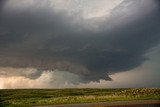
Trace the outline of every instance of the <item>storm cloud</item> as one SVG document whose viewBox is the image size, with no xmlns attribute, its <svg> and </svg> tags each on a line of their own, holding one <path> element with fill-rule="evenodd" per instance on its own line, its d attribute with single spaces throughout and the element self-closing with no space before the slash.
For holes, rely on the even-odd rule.
<svg viewBox="0 0 160 107">
<path fill-rule="evenodd" d="M 112 74 L 127 71 L 135 68 L 141 65 L 145 61 L 150 59 L 144 55 L 160 43 L 160 20 L 159 0 L 123 0 L 110 11 L 109 15 L 106 15 L 98 17 L 87 17 L 83 16 L 83 11 L 79 11 L 74 13 L 66 9 L 59 10 L 55 8 L 54 2 L 50 0 L 45 0 L 41 1 L 37 0 L 7 0 L 3 4 L 3 0 L 1 0 L 0 3 L 1 8 L 0 13 L 0 67 L 27 68 L 33 68 L 38 69 L 38 74 L 37 72 L 33 75 L 25 76 L 25 77 L 34 79 L 40 77 L 44 70 L 57 70 L 69 72 L 78 75 L 82 76 L 86 81 L 97 81 L 101 79 L 112 80 L 107 74 Z"/>
</svg>

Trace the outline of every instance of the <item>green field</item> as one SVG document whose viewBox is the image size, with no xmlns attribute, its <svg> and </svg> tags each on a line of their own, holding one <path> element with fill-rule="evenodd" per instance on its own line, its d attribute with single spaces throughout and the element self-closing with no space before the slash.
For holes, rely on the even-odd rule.
<svg viewBox="0 0 160 107">
<path fill-rule="evenodd" d="M 148 100 L 152 99 L 156 100 L 160 100 L 160 88 L 138 88 L 136 89 L 17 89 L 11 90 L 3 89 L 5 90 L 0 90 L 0 107 L 26 107 L 36 105 L 45 105 L 64 104 L 85 103 L 99 102 L 116 101 L 120 101 L 139 100 Z"/>
</svg>

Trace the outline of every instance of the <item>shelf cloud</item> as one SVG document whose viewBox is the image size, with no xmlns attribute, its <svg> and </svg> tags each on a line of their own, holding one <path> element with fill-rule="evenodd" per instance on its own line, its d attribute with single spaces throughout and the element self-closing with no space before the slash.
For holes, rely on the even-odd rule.
<svg viewBox="0 0 160 107">
<path fill-rule="evenodd" d="M 1 0 L 0 3 L 0 68 L 25 69 L 32 68 L 38 70 L 32 74 L 25 75 L 21 71 L 15 71 L 16 73 L 0 70 L 1 77 L 5 77 L 7 73 L 8 77 L 17 75 L 34 80 L 44 75 L 45 71 L 55 71 L 66 72 L 76 77 L 76 75 L 80 76 L 82 80 L 78 80 L 82 82 L 99 81 L 100 79 L 113 80 L 109 75 L 130 70 L 140 66 L 147 60 L 150 60 L 146 55 L 149 51 L 160 43 L 160 20 L 159 0 L 118 0 L 112 3 L 112 0 L 108 0 L 110 8 L 99 8 L 103 11 L 91 11 L 98 5 L 94 5 L 99 1 L 94 0 L 93 8 L 87 8 L 85 1 L 79 5 L 79 8 L 75 8 L 73 4 L 80 3 L 73 0 L 68 0 L 68 2 L 61 0 L 61 2 L 56 2 L 56 0 L 42 0 L 44 1 L 36 0 Z M 66 4 L 66 8 L 62 7 Z"/>
</svg>

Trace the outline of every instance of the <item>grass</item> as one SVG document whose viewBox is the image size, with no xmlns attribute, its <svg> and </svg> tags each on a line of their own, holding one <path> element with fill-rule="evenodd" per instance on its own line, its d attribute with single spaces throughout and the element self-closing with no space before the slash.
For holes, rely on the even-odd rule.
<svg viewBox="0 0 160 107">
<path fill-rule="evenodd" d="M 139 88 L 135 89 L 21 89 L 7 90 L 9 89 L 0 90 L 0 107 L 27 107 L 37 105 L 46 105 L 65 104 L 86 103 L 98 102 L 117 101 L 121 101 L 140 100 L 160 100 L 160 89 L 158 88 Z"/>
</svg>

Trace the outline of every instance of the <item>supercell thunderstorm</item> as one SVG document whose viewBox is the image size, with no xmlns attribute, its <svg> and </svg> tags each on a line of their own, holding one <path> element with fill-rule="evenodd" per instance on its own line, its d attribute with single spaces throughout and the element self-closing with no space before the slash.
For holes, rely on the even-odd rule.
<svg viewBox="0 0 160 107">
<path fill-rule="evenodd" d="M 145 54 L 160 43 L 160 27 L 159 0 L 116 0 L 100 1 L 96 0 L 90 1 L 80 0 L 82 1 L 74 0 L 45 0 L 41 1 L 37 0 L 1 0 L 0 3 L 0 81 L 1 79 L 0 87 L 7 88 L 24 88 L 23 83 L 29 84 L 32 83 L 32 85 L 26 85 L 26 88 L 43 88 L 41 87 L 56 88 L 73 87 L 77 84 L 99 81 L 100 80 L 112 80 L 111 75 L 121 72 L 131 70 L 142 65 L 142 63 L 149 59 Z"/>
</svg>

